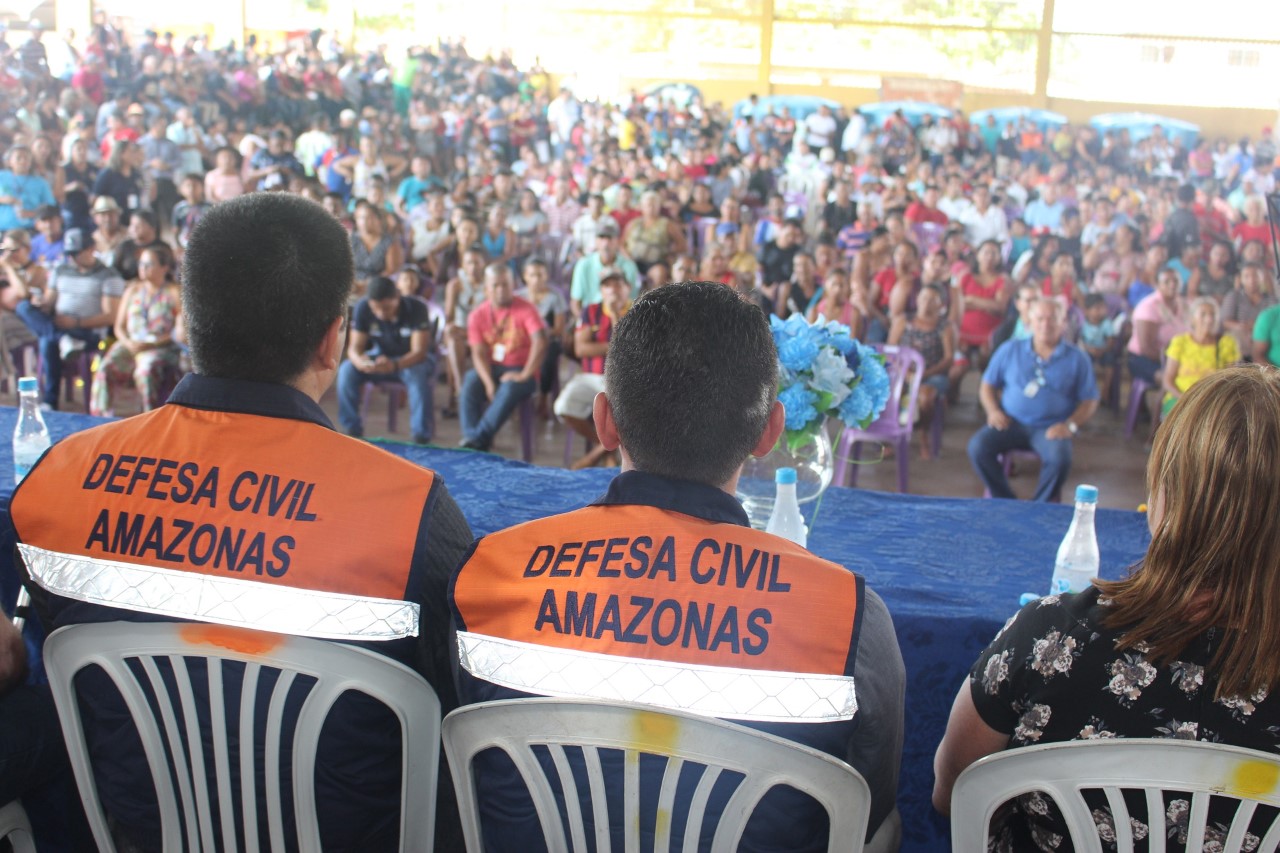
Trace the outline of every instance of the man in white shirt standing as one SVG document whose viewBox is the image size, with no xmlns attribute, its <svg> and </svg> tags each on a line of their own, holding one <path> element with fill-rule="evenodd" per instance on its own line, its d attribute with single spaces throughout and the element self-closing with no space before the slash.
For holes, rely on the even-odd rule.
<svg viewBox="0 0 1280 853">
<path fill-rule="evenodd" d="M 819 151 L 834 144 L 837 122 L 830 108 L 825 105 L 821 105 L 817 112 L 811 114 L 805 118 L 804 122 L 806 133 L 805 140 L 811 149 Z"/>
</svg>

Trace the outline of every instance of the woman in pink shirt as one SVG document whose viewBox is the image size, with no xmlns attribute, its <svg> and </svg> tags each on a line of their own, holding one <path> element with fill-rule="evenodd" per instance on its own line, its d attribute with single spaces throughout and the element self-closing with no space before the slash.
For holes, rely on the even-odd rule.
<svg viewBox="0 0 1280 853">
<path fill-rule="evenodd" d="M 1133 310 L 1133 333 L 1128 343 L 1130 372 L 1135 379 L 1141 379 L 1153 385 L 1158 385 L 1156 377 L 1160 367 L 1161 357 L 1174 337 L 1188 331 L 1187 312 L 1179 296 L 1180 278 L 1176 271 L 1166 266 L 1160 269 L 1157 275 L 1155 292 L 1142 299 Z"/>
</svg>

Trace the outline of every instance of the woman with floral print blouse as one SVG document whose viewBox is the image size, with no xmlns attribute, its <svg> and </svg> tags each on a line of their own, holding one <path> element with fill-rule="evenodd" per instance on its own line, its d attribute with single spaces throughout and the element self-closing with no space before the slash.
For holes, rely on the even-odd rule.
<svg viewBox="0 0 1280 853">
<path fill-rule="evenodd" d="M 1280 464 L 1280 371 L 1244 365 L 1215 372 L 1190 389 L 1157 434 L 1147 472 L 1152 540 L 1144 560 L 1122 581 L 1098 581 L 1090 591 L 1040 599 L 1013 616 L 981 655 L 957 696 L 935 762 L 934 807 L 949 815 L 952 785 L 961 771 L 982 756 L 1018 746 L 1100 738 L 1175 738 L 1228 744 L 1280 753 L 1280 554 L 1280 490 L 1273 487 Z M 1006 804 L 992 822 L 990 845 L 993 850 L 1066 850 L 1071 843 L 1051 801 L 1037 793 Z M 1166 797 L 1164 815 L 1149 815 L 1140 804 L 1132 826 L 1137 840 L 1159 830 L 1178 848 L 1186 841 L 1188 815 L 1186 799 Z M 1114 843 L 1113 820 L 1104 800 L 1092 805 L 1101 840 Z M 1211 809 L 1207 842 L 1226 838 Z"/>
</svg>

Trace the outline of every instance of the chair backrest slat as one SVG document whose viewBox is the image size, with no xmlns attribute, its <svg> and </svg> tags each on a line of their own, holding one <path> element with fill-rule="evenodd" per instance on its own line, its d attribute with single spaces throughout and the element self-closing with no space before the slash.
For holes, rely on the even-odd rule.
<svg viewBox="0 0 1280 853">
<path fill-rule="evenodd" d="M 475 756 L 489 749 L 500 749 L 509 756 L 524 779 L 540 819 L 549 850 L 565 837 L 559 810 L 535 750 L 570 745 L 582 747 L 600 853 L 612 850 L 611 830 L 623 839 L 626 853 L 641 849 L 641 827 L 652 827 L 656 851 L 663 853 L 670 848 L 673 807 L 680 775 L 691 763 L 705 768 L 692 795 L 683 837 L 685 853 L 697 850 L 711 793 L 724 770 L 743 777 L 718 820 L 712 850 L 734 850 L 755 804 L 769 790 L 782 784 L 809 795 L 826 809 L 830 821 L 829 850 L 861 850 L 870 808 L 870 793 L 864 780 L 849 766 L 815 750 L 773 736 L 711 718 L 613 702 L 593 700 L 525 699 L 481 704 L 459 709 L 445 719 L 443 731 L 469 851 L 485 848 L 473 775 Z M 641 810 L 641 755 L 667 759 L 654 813 Z M 606 785 L 598 753 L 601 748 L 623 752 L 622 766 Z M 611 791 L 620 802 L 621 826 L 608 826 L 608 796 Z M 565 786 L 565 797 L 581 796 Z"/>
<path fill-rule="evenodd" d="M 166 852 L 239 849 L 235 833 L 242 828 L 246 853 L 261 849 L 261 818 L 265 818 L 270 849 L 282 850 L 291 831 L 300 850 L 320 849 L 315 800 L 315 756 L 324 723 L 337 700 L 348 691 L 359 691 L 388 706 L 400 723 L 402 777 L 400 807 L 401 849 L 432 850 L 439 743 L 439 700 L 424 680 L 405 666 L 373 652 L 336 643 L 250 631 L 171 623 L 103 623 L 72 626 L 55 631 L 46 642 L 45 659 L 71 762 L 94 836 L 101 850 L 115 850 L 97 789 L 74 686 L 76 674 L 88 667 L 100 667 L 116 685 L 140 735 L 161 817 L 161 847 Z M 285 824 L 281 760 L 291 754 L 292 827 Z M 291 729 L 284 724 L 290 690 L 308 688 Z M 227 696 L 228 660 L 243 666 L 240 697 Z M 199 659 L 207 675 L 201 691 L 193 681 L 192 665 Z M 229 725 L 237 725 L 238 756 L 231 756 Z M 226 703 L 239 703 L 238 724 L 229 723 Z M 240 803 L 234 801 L 233 767 L 238 767 Z M 266 702 L 265 725 L 259 724 L 259 693 Z M 262 776 L 264 816 L 259 807 L 258 773 Z M 145 785 L 149 780 L 112 780 L 116 784 Z M 260 746 L 264 764 L 258 768 Z"/>
<path fill-rule="evenodd" d="M 267 800 L 268 826 L 271 850 L 276 851 L 285 849 L 282 815 L 283 809 L 280 784 L 281 750 L 281 729 L 286 700 L 296 674 L 288 671 L 281 673 L 274 686 L 268 706 L 264 745 L 264 790 Z"/>
<path fill-rule="evenodd" d="M 1190 812 L 1188 818 L 1188 837 L 1186 853 L 1202 853 L 1207 821 L 1210 796 L 1208 792 L 1197 792 L 1192 795 L 1190 802 Z"/>
<path fill-rule="evenodd" d="M 1103 789 L 1113 820 L 1117 847 L 1118 851 L 1131 851 L 1133 847 L 1133 836 L 1131 824 L 1129 818 L 1129 811 L 1121 789 L 1114 786 L 1109 786 Z"/>
<path fill-rule="evenodd" d="M 185 824 L 189 850 L 199 850 L 199 829 L 197 824 L 190 782 L 190 768 L 186 757 L 183 738 L 177 726 L 172 701 L 167 687 L 156 664 L 156 657 L 140 655 L 137 659 L 148 679 L 155 705 L 159 713 L 166 741 L 181 804 L 181 818 L 175 811 L 161 811 L 162 823 L 177 826 L 179 820 Z M 165 768 L 166 777 L 170 769 Z"/>
<path fill-rule="evenodd" d="M 1156 815 L 1160 815 L 1162 821 L 1165 810 L 1162 792 L 1156 787 L 1146 789 L 1147 814 L 1149 821 L 1157 820 Z M 1149 853 L 1165 853 L 1166 847 L 1166 835 L 1162 832 L 1150 832 L 1148 836 L 1148 845 Z"/>
<path fill-rule="evenodd" d="M 256 771 L 256 745 L 255 710 L 261 666 L 255 663 L 247 663 L 243 677 L 239 714 L 239 755 L 241 798 L 246 853 L 259 853 L 260 843 L 258 836 Z"/>
<path fill-rule="evenodd" d="M 673 757 L 668 760 L 660 789 L 655 820 L 655 849 L 670 849 L 670 839 L 674 815 L 675 795 L 685 762 L 679 757 Z"/>
<path fill-rule="evenodd" d="M 215 828 L 209 796 L 208 778 L 206 772 L 199 715 L 191 683 L 191 675 L 182 656 L 176 655 L 170 657 L 185 728 L 183 744 L 190 745 L 188 755 L 191 777 L 192 795 L 195 805 L 203 850 L 213 851 L 217 849 L 214 839 Z"/>
<path fill-rule="evenodd" d="M 706 767 L 691 797 L 684 837 L 683 853 L 696 853 L 700 843 L 700 838 L 705 819 L 706 807 L 711 793 L 722 772 L 719 767 Z"/>
<path fill-rule="evenodd" d="M 577 785 L 564 747 L 559 744 L 550 744 L 548 748 L 559 780 L 561 789 L 565 794 L 565 805 L 567 810 L 572 850 L 576 853 L 584 853 L 588 850 L 579 799 L 576 795 Z"/>
<path fill-rule="evenodd" d="M 584 757 L 592 806 L 597 851 L 609 851 L 611 847 L 611 839 L 607 806 L 607 789 L 598 748 L 591 746 L 584 746 L 582 750 Z"/>
<path fill-rule="evenodd" d="M 640 819 L 639 807 L 640 793 L 640 753 L 633 749 L 625 749 L 624 754 L 624 791 L 623 796 L 624 818 L 624 853 L 639 853 Z"/>
<path fill-rule="evenodd" d="M 217 802 L 219 806 L 219 824 L 226 853 L 237 853 L 233 800 L 231 789 L 230 755 L 224 702 L 210 702 L 210 731 L 213 742 L 213 755 L 216 780 Z M 223 661 L 210 658 L 207 662 L 207 675 L 210 695 L 219 696 L 225 695 L 223 676 Z"/>
<path fill-rule="evenodd" d="M 1257 849 L 1257 853 L 1275 853 L 1280 847 L 1280 820 L 1275 820 L 1272 824 L 1264 836 L 1261 843 Z"/>
<path fill-rule="evenodd" d="M 1245 839 L 1245 835 L 1248 829 L 1257 808 L 1257 803 L 1250 801 L 1242 801 L 1239 805 L 1224 843 L 1224 849 L 1230 849 L 1242 847 Z"/>
</svg>

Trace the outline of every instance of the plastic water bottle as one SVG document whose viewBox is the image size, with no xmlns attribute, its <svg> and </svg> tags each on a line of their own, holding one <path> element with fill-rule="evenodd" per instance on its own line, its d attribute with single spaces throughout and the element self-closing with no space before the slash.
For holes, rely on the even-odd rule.
<svg viewBox="0 0 1280 853">
<path fill-rule="evenodd" d="M 1098 577 L 1100 560 L 1094 521 L 1098 492 L 1096 487 L 1089 485 L 1079 485 L 1076 491 L 1074 517 L 1057 553 L 1050 592 L 1054 595 L 1069 592 L 1079 592 L 1089 589 L 1092 580 Z"/>
<path fill-rule="evenodd" d="M 20 402 L 20 410 L 13 437 L 13 448 L 15 484 L 20 483 L 51 443 L 50 434 L 40 411 L 37 380 L 32 377 L 21 377 L 18 382 Z"/>
<path fill-rule="evenodd" d="M 797 473 L 795 469 L 790 467 L 781 467 L 775 472 L 776 495 L 774 506 L 766 526 L 766 532 L 791 540 L 804 548 L 807 544 L 807 530 L 799 508 L 796 492 Z"/>
</svg>

